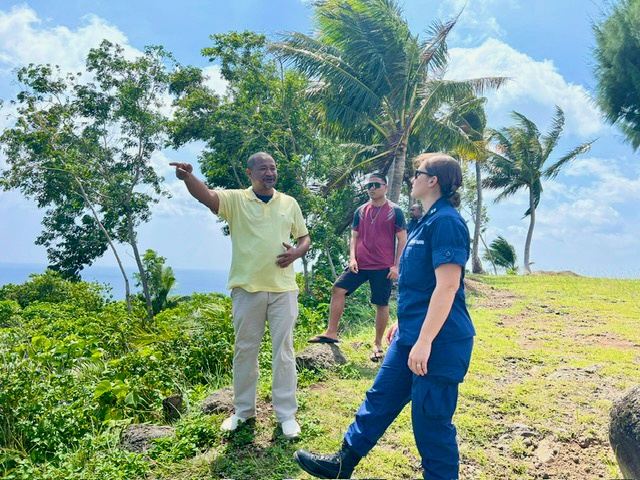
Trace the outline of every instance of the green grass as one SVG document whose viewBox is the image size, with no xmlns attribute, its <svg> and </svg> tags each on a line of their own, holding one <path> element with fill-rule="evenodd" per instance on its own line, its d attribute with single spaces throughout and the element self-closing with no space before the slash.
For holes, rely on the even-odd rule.
<svg viewBox="0 0 640 480">
<path fill-rule="evenodd" d="M 614 398 L 637 381 L 640 306 L 630 299 L 640 298 L 640 281 L 594 279 L 568 276 L 472 277 L 482 284 L 483 295 L 469 297 L 470 308 L 478 333 L 471 370 L 461 388 L 459 407 L 455 419 L 458 428 L 462 461 L 461 478 L 476 479 L 514 478 L 521 479 L 539 478 L 542 471 L 554 473 L 554 478 L 620 477 L 607 439 L 608 413 Z M 373 326 L 366 323 L 344 335 L 341 348 L 351 363 L 336 372 L 327 372 L 320 376 L 303 373 L 304 385 L 299 392 L 300 408 L 299 419 L 303 427 L 302 438 L 290 443 L 272 433 L 275 423 L 273 417 L 258 422 L 250 437 L 239 440 L 223 437 L 220 446 L 163 473 L 154 468 L 156 478 L 205 478 L 209 475 L 230 478 L 310 478 L 291 461 L 293 451 L 301 447 L 321 452 L 332 452 L 339 448 L 343 435 L 378 370 L 368 359 Z M 410 409 L 406 408 L 354 473 L 357 478 L 416 478 L 421 476 L 420 464 L 411 429 Z M 534 447 L 520 437 L 509 438 L 500 449 L 501 436 L 514 424 L 526 424 L 538 434 L 537 440 L 550 437 L 560 449 L 555 461 L 545 466 L 536 466 Z M 584 452 L 591 460 L 564 462 L 563 452 L 573 448 L 583 438 L 592 439 Z"/>
<path fill-rule="evenodd" d="M 470 371 L 461 387 L 458 409 L 455 417 L 461 452 L 461 479 L 508 479 L 561 478 L 621 478 L 608 441 L 608 416 L 613 400 L 638 381 L 640 333 L 640 304 L 640 280 L 610 280 L 568 276 L 534 275 L 530 276 L 471 276 L 474 292 L 469 291 L 469 308 L 478 332 Z M 373 328 L 373 310 L 353 304 L 351 314 L 355 320 L 343 326 L 341 349 L 350 362 L 332 372 L 300 372 L 298 421 L 302 424 L 302 438 L 287 442 L 279 431 L 270 404 L 270 371 L 263 372 L 259 387 L 259 411 L 257 421 L 233 434 L 222 434 L 218 428 L 225 415 L 203 416 L 198 405 L 210 391 L 204 386 L 188 387 L 188 413 L 176 425 L 176 437 L 159 441 L 145 456 L 121 451 L 118 438 L 122 426 L 117 422 L 70 453 L 60 469 L 45 467 L 38 469 L 38 478 L 84 478 L 209 479 L 213 478 L 256 479 L 311 478 L 294 463 L 292 455 L 298 447 L 326 453 L 338 450 L 345 432 L 379 368 L 369 360 Z M 420 459 L 414 444 L 409 407 L 405 409 L 354 473 L 357 478 L 421 478 Z M 552 462 L 540 466 L 536 459 L 536 443 L 545 438 L 559 449 Z M 296 333 L 296 349 L 306 348 L 307 330 L 314 331 L 322 313 L 307 314 L 306 331 Z M 536 433 L 534 442 L 509 434 L 514 424 L 524 424 Z M 10 450 L 0 454 L 15 456 Z"/>
</svg>

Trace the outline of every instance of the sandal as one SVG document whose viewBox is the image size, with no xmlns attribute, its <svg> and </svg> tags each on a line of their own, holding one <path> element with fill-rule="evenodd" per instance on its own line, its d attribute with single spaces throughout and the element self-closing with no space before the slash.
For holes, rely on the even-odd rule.
<svg viewBox="0 0 640 480">
<path fill-rule="evenodd" d="M 377 349 L 373 348 L 370 356 L 370 360 L 375 363 L 376 363 L 383 359 L 384 357 L 384 351 L 381 349 Z"/>
<path fill-rule="evenodd" d="M 317 335 L 309 340 L 308 339 L 308 343 L 327 344 L 332 344 L 339 343 L 339 339 L 334 339 L 325 335 Z"/>
</svg>

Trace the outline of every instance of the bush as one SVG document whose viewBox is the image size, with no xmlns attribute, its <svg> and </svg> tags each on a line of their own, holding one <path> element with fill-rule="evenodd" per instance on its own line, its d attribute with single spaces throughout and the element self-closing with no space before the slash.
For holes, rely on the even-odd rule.
<svg viewBox="0 0 640 480">
<path fill-rule="evenodd" d="M 5 328 L 19 325 L 19 319 L 18 315 L 20 314 L 21 310 L 20 304 L 14 300 L 0 300 L 0 328 Z"/>
<path fill-rule="evenodd" d="M 31 280 L 20 285 L 8 284 L 0 287 L 0 300 L 14 300 L 23 308 L 33 303 L 40 302 L 57 303 L 69 303 L 88 311 L 95 311 L 100 309 L 105 303 L 103 296 L 104 288 L 97 283 L 75 282 L 65 279 L 57 272 L 47 269 L 44 274 L 34 274 L 30 275 Z"/>
</svg>

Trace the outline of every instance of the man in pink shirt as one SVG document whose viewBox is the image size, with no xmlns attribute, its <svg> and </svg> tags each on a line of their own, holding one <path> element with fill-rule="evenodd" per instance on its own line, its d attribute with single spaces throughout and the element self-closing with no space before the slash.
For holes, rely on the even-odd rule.
<svg viewBox="0 0 640 480">
<path fill-rule="evenodd" d="M 371 291 L 371 303 L 376 306 L 375 339 L 370 359 L 376 363 L 383 357 L 382 340 L 389 319 L 389 309 L 388 305 L 393 281 L 398 278 L 398 262 L 407 239 L 405 219 L 401 208 L 386 198 L 388 188 L 386 176 L 379 173 L 373 173 L 368 176 L 365 186 L 371 201 L 359 207 L 354 214 L 352 235 L 350 243 L 350 255 L 349 264 L 333 286 L 328 327 L 325 331 L 309 340 L 310 343 L 338 343 L 338 325 L 345 306 L 346 297 L 368 280 Z"/>
</svg>

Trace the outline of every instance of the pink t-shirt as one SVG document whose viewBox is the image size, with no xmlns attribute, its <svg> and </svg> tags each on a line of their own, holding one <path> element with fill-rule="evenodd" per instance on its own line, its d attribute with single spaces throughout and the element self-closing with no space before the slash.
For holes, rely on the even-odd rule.
<svg viewBox="0 0 640 480">
<path fill-rule="evenodd" d="M 404 214 L 399 206 L 388 201 L 383 205 L 377 208 L 369 202 L 359 207 L 354 214 L 353 229 L 358 232 L 358 238 L 356 246 L 356 260 L 360 269 L 371 270 L 380 270 L 392 267 L 395 262 L 396 233 L 406 229 Z"/>
</svg>

